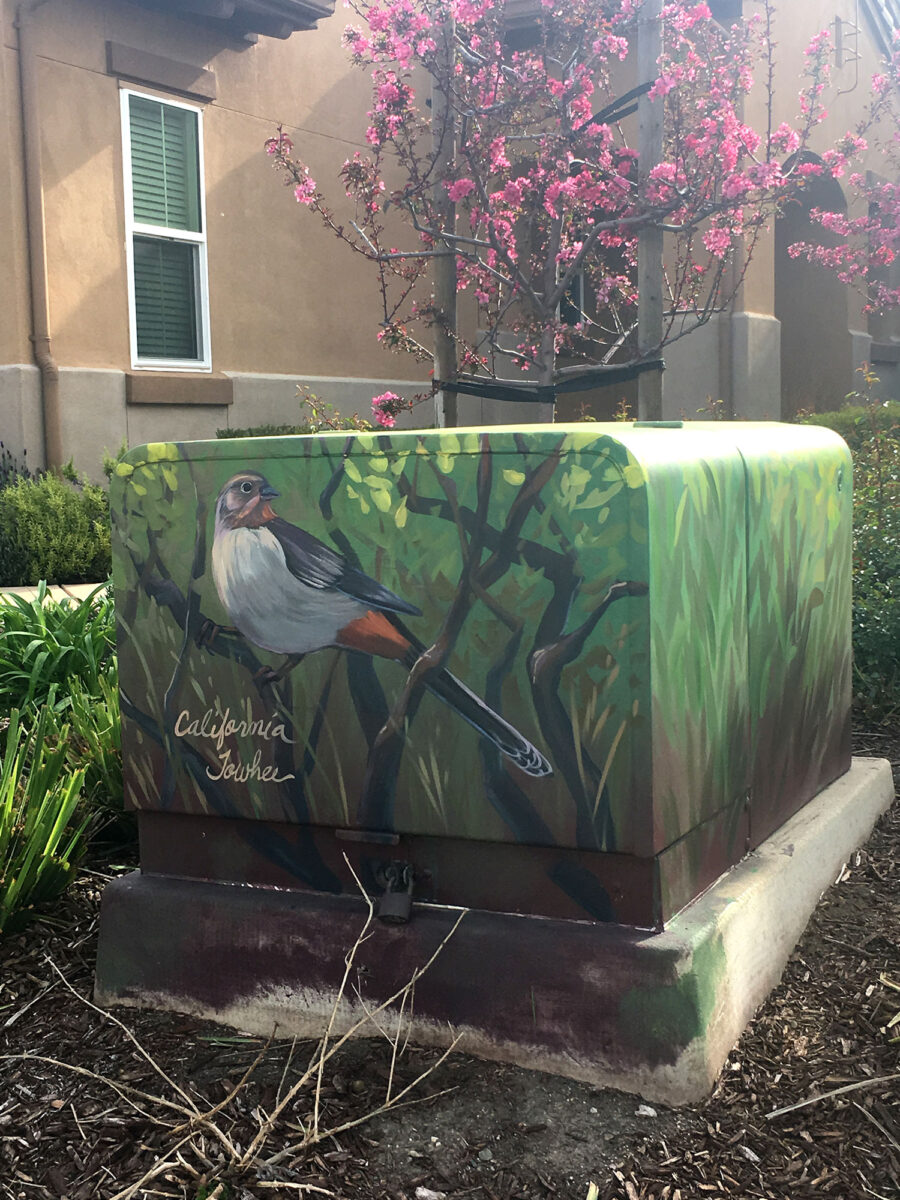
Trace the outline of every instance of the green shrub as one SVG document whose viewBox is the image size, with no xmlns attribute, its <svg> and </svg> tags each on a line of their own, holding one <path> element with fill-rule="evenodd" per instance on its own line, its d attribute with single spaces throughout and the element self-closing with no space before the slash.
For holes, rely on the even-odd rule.
<svg viewBox="0 0 900 1200">
<path fill-rule="evenodd" d="M 216 437 L 220 439 L 227 438 L 248 438 L 304 435 L 316 432 L 309 424 L 303 425 L 289 425 L 263 424 L 258 426 L 229 429 L 225 428 L 216 430 Z"/>
<path fill-rule="evenodd" d="M 45 473 L 36 478 L 18 477 L 14 483 L 0 490 L 0 586 L 34 585 L 42 578 L 57 583 L 88 582 L 107 578 L 110 572 L 110 538 L 108 497 L 103 488 L 86 481 Z"/>
<path fill-rule="evenodd" d="M 0 776 L 0 935 L 17 931 L 31 918 L 35 906 L 59 897 L 71 880 L 83 849 L 89 817 L 76 817 L 84 777 L 82 771 L 67 772 L 67 726 L 60 728 L 52 746 L 46 737 L 53 727 L 49 709 L 42 710 L 32 731 L 23 726 L 17 709 L 10 715 Z"/>
<path fill-rule="evenodd" d="M 835 430 L 849 443 L 854 461 L 854 519 L 853 610 L 854 695 L 858 715 L 866 721 L 888 721 L 900 711 L 900 403 L 871 402 L 803 419 Z M 877 380 L 866 375 L 867 386 Z"/>
<path fill-rule="evenodd" d="M 858 707 L 870 719 L 888 720 L 900 710 L 900 441 L 882 431 L 861 443 L 854 455 L 854 571 L 853 628 L 855 691 Z"/>
<path fill-rule="evenodd" d="M 876 433 L 880 432 L 900 440 L 900 401 L 890 401 L 848 405 L 839 410 L 831 412 L 806 414 L 800 419 L 801 423 L 827 427 L 840 434 L 854 453 Z"/>
<path fill-rule="evenodd" d="M 0 713 L 13 708 L 26 709 L 52 702 L 57 709 L 68 707 L 68 695 L 75 690 L 84 690 L 96 698 L 101 695 L 100 680 L 114 665 L 114 611 L 112 599 L 106 587 L 97 589 L 89 598 L 81 602 L 51 601 L 46 597 L 46 585 L 42 582 L 34 599 L 13 595 L 0 596 Z"/>
</svg>

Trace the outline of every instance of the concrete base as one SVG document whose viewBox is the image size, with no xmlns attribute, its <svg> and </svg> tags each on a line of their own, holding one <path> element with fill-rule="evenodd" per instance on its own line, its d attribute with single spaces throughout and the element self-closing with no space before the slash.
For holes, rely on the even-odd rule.
<svg viewBox="0 0 900 1200">
<path fill-rule="evenodd" d="M 26 465 L 33 471 L 45 466 L 43 439 L 43 418 L 41 402 L 40 374 L 37 367 L 27 364 L 0 365 L 0 440 L 16 459 L 19 466 Z"/>
<path fill-rule="evenodd" d="M 820 897 L 895 795 L 890 766 L 883 760 L 854 759 L 851 770 L 807 805 L 763 845 L 654 935 L 618 926 L 469 911 L 428 972 L 416 983 L 411 1038 L 422 1044 L 445 1045 L 459 1031 L 463 1051 L 631 1091 L 672 1105 L 697 1101 L 709 1091 L 729 1051 L 778 978 Z M 96 984 L 98 1003 L 155 1007 L 194 1014 L 262 1034 L 318 1036 L 336 1004 L 345 955 L 363 925 L 365 906 L 355 898 L 181 880 L 168 877 L 135 874 L 112 883 L 104 894 Z M 416 904 L 412 921 L 404 926 L 377 925 L 356 955 L 334 1028 L 343 1029 L 363 1020 L 362 1034 L 376 1034 L 365 1013 L 395 991 L 430 957 L 450 930 L 460 910 Z M 396 1029 L 397 1015 L 379 1015 L 380 1030 Z"/>
</svg>

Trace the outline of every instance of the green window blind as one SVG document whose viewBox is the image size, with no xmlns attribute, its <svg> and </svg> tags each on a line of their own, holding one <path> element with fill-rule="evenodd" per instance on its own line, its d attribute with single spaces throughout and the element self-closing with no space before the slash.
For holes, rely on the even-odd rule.
<svg viewBox="0 0 900 1200">
<path fill-rule="evenodd" d="M 129 102 L 134 220 L 138 222 L 200 232 L 200 214 L 198 124 L 197 113 L 137 96 L 130 96 Z"/>
<path fill-rule="evenodd" d="M 196 288 L 197 248 L 191 244 L 134 236 L 134 284 L 138 355 L 143 358 L 195 359 L 200 358 L 197 333 Z"/>
</svg>

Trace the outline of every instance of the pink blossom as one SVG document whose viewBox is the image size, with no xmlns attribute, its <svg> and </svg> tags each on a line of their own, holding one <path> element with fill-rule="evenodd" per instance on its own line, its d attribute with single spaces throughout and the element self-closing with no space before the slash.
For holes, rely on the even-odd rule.
<svg viewBox="0 0 900 1200">
<path fill-rule="evenodd" d="M 522 177 L 508 181 L 503 190 L 502 197 L 505 202 L 515 207 L 520 207 L 523 199 L 523 181 Z"/>
<path fill-rule="evenodd" d="M 669 71 L 661 74 L 655 82 L 649 93 L 650 100 L 663 97 L 673 90 L 678 82 L 678 73 L 674 71 Z"/>
<path fill-rule="evenodd" d="M 295 198 L 299 203 L 310 206 L 315 202 L 317 189 L 315 181 L 307 175 L 297 183 L 294 189 L 294 194 Z"/>
<path fill-rule="evenodd" d="M 380 104 L 385 105 L 395 104 L 400 98 L 402 94 L 396 83 L 396 76 L 390 76 L 377 88 L 377 94 Z"/>
<path fill-rule="evenodd" d="M 772 135 L 771 140 L 771 145 L 773 149 L 785 154 L 791 154 L 796 151 L 800 143 L 799 134 L 786 123 L 782 122 Z"/>
<path fill-rule="evenodd" d="M 293 142 L 289 136 L 280 131 L 277 136 L 266 140 L 265 145 L 266 153 L 270 155 L 280 154 L 289 155 L 293 149 Z"/>
<path fill-rule="evenodd" d="M 593 42 L 591 48 L 594 55 L 608 55 L 616 57 L 622 62 L 627 57 L 629 46 L 628 40 L 621 36 L 610 34 L 605 34 Z"/>
<path fill-rule="evenodd" d="M 463 199 L 475 190 L 475 183 L 470 179 L 466 178 L 462 178 L 445 185 L 448 193 L 448 198 L 455 203 Z"/>
<path fill-rule="evenodd" d="M 731 247 L 732 242 L 731 235 L 727 229 L 716 226 L 706 231 L 703 235 L 703 243 L 710 254 L 717 258 L 724 258 Z"/>
<path fill-rule="evenodd" d="M 391 391 L 387 391 L 371 399 L 371 406 L 374 418 L 378 425 L 385 428 L 392 428 L 396 425 L 395 413 L 398 406 L 403 406 L 403 401 L 399 395 Z M 383 340 L 386 335 L 383 329 L 379 334 L 379 338 Z"/>
<path fill-rule="evenodd" d="M 510 163 L 506 155 L 506 140 L 503 136 L 495 138 L 491 143 L 490 150 L 490 168 L 493 173 L 510 167 Z"/>
<path fill-rule="evenodd" d="M 712 20 L 711 11 L 706 3 L 698 3 L 691 7 L 687 7 L 679 3 L 667 5 L 663 12 L 663 19 L 671 20 L 673 28 L 682 33 L 692 30 L 699 22 Z"/>
</svg>

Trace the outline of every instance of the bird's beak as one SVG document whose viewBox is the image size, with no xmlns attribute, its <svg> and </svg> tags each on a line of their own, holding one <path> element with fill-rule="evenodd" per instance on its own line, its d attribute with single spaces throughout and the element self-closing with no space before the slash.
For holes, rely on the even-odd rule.
<svg viewBox="0 0 900 1200">
<path fill-rule="evenodd" d="M 277 490 L 267 483 L 260 490 L 259 495 L 265 500 L 280 496 L 280 494 Z"/>
</svg>

